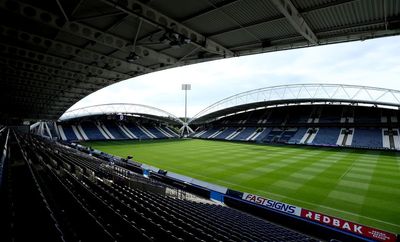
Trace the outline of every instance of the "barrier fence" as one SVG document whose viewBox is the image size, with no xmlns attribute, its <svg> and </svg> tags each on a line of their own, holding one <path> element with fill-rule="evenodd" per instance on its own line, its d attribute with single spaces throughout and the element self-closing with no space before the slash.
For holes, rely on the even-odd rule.
<svg viewBox="0 0 400 242">
<path fill-rule="evenodd" d="M 270 209 L 277 210 L 281 212 L 293 215 L 311 221 L 315 222 L 335 228 L 343 231 L 348 232 L 364 237 L 379 241 L 390 242 L 396 242 L 397 238 L 395 234 L 349 221 L 321 213 L 306 209 L 293 205 L 284 203 L 252 194 L 247 193 L 243 193 L 242 199 L 265 207 Z"/>
</svg>

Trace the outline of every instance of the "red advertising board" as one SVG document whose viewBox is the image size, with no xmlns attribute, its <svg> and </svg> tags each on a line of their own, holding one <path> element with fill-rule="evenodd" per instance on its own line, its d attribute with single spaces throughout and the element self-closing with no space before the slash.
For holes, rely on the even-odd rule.
<svg viewBox="0 0 400 242">
<path fill-rule="evenodd" d="M 253 203 L 286 213 L 304 218 L 304 219 L 316 222 L 344 231 L 359 235 L 366 238 L 384 242 L 396 242 L 397 238 L 395 234 L 384 231 L 352 222 L 348 221 L 335 217 L 316 212 L 292 205 L 273 200 L 252 194 L 247 193 L 243 193 L 242 199 L 246 200 Z"/>
<path fill-rule="evenodd" d="M 302 208 L 301 213 L 301 217 L 313 221 L 317 222 L 345 231 L 349 232 L 368 238 L 379 241 L 390 242 L 396 242 L 396 235 L 388 232 L 366 226 L 355 223 L 338 218 L 319 213 Z"/>
</svg>

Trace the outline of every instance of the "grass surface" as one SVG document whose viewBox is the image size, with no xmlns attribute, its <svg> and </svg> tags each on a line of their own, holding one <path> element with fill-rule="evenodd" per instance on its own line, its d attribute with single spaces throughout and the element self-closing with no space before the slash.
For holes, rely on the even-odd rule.
<svg viewBox="0 0 400 242">
<path fill-rule="evenodd" d="M 87 142 L 83 144 L 105 152 L 123 157 L 131 155 L 138 161 L 143 163 L 244 192 L 252 193 L 296 205 L 313 210 L 396 233 L 400 233 L 400 154 L 391 152 L 329 148 L 282 146 L 274 146 L 202 140 L 185 140 L 167 141 L 117 141 Z"/>
</svg>

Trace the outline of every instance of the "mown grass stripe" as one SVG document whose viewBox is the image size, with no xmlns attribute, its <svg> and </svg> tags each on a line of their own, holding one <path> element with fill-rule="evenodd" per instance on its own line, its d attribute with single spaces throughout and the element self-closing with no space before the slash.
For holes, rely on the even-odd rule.
<svg viewBox="0 0 400 242">
<path fill-rule="evenodd" d="M 103 151 L 124 157 L 131 155 L 138 161 L 171 171 L 238 190 L 257 194 L 339 217 L 400 234 L 400 154 L 393 152 L 295 146 L 260 145 L 247 143 L 238 143 L 203 140 L 163 140 L 161 141 L 124 141 L 90 142 L 86 144 Z"/>
</svg>

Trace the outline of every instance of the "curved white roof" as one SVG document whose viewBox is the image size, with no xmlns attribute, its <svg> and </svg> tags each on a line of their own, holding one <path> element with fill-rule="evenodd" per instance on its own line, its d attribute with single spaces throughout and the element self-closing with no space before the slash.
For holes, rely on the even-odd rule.
<svg viewBox="0 0 400 242">
<path fill-rule="evenodd" d="M 198 113 L 188 122 L 190 123 L 197 119 L 207 116 L 222 110 L 233 108 L 239 106 L 246 106 L 253 103 L 266 104 L 273 104 L 293 102 L 291 103 L 323 101 L 334 102 L 359 103 L 370 104 L 378 106 L 388 106 L 400 108 L 400 91 L 389 89 L 363 86 L 332 84 L 295 84 L 293 85 L 284 85 L 261 88 L 240 93 L 223 99 L 209 106 Z M 236 108 L 234 111 L 238 111 Z"/>
<path fill-rule="evenodd" d="M 180 124 L 184 122 L 174 115 L 168 112 L 161 109 L 146 105 L 139 104 L 123 103 L 111 103 L 109 104 L 104 104 L 89 106 L 72 110 L 67 111 L 60 117 L 59 121 L 65 121 L 71 119 L 96 115 L 119 114 L 135 114 L 149 116 L 154 116 L 174 121 Z"/>
</svg>

